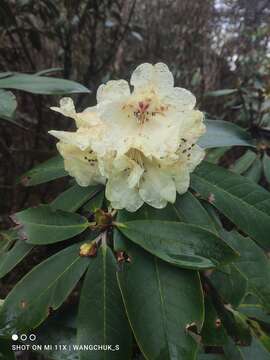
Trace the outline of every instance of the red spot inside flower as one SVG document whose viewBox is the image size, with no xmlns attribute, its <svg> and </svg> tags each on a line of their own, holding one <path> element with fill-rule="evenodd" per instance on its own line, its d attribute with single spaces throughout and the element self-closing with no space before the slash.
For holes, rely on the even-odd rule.
<svg viewBox="0 0 270 360">
<path fill-rule="evenodd" d="M 142 109 L 143 109 L 144 105 L 144 104 L 141 100 L 139 103 L 139 108 Z"/>
<path fill-rule="evenodd" d="M 139 108 L 141 112 L 145 112 L 149 107 L 149 103 L 146 103 L 142 101 L 140 101 L 139 104 Z"/>
</svg>

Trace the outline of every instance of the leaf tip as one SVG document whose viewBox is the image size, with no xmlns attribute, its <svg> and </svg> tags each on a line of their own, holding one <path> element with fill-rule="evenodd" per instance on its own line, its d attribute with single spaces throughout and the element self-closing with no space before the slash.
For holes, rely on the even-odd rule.
<svg viewBox="0 0 270 360">
<path fill-rule="evenodd" d="M 21 225 L 21 224 L 18 218 L 16 213 L 9 216 L 9 217 L 12 222 L 16 225 L 18 226 Z"/>
</svg>

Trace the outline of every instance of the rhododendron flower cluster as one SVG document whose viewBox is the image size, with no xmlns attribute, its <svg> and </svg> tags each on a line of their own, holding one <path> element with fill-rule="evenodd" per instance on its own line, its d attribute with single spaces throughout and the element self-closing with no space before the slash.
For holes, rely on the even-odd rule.
<svg viewBox="0 0 270 360">
<path fill-rule="evenodd" d="M 106 197 L 116 209 L 124 208 L 130 211 L 136 211 L 144 202 L 156 208 L 164 208 L 168 202 L 174 203 L 177 193 L 181 194 L 186 192 L 189 186 L 190 174 L 202 160 L 204 156 L 204 152 L 196 143 L 205 130 L 202 113 L 194 109 L 196 100 L 193 94 L 185 89 L 174 86 L 173 76 L 166 65 L 160 62 L 155 65 L 146 63 L 137 67 L 131 76 L 130 84 L 124 80 L 111 80 L 99 87 L 97 93 L 97 105 L 86 109 L 81 113 L 76 112 L 72 99 L 64 97 L 60 102 L 60 107 L 52 107 L 52 109 L 74 119 L 76 123 L 77 130 L 73 132 L 59 131 L 53 130 L 49 133 L 59 139 L 57 147 L 64 160 L 65 170 L 74 177 L 79 185 L 84 186 L 101 183 L 106 185 Z"/>
</svg>

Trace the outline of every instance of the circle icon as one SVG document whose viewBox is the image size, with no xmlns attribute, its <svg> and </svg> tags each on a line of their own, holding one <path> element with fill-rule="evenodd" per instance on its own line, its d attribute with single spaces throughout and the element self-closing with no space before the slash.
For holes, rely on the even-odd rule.
<svg viewBox="0 0 270 360">
<path fill-rule="evenodd" d="M 36 339 L 36 335 L 34 334 L 30 334 L 29 337 L 30 342 L 31 341 L 35 341 Z"/>
<path fill-rule="evenodd" d="M 13 334 L 12 336 L 12 340 L 15 341 L 17 341 L 19 337 L 18 336 L 17 334 Z"/>
<path fill-rule="evenodd" d="M 26 341 L 27 339 L 27 335 L 26 334 L 22 334 L 20 337 L 21 342 L 22 341 Z"/>
</svg>

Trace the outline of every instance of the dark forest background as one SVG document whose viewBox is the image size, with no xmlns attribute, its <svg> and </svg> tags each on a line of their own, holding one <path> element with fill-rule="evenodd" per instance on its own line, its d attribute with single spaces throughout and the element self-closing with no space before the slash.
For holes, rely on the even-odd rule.
<svg viewBox="0 0 270 360">
<path fill-rule="evenodd" d="M 256 133 L 257 126 L 253 121 L 262 109 L 258 106 L 260 97 L 267 98 L 270 93 L 270 20 L 270 4 L 269 0 L 126 0 L 0 0 L 0 72 L 13 71 L 27 73 L 36 73 L 50 68 L 50 75 L 78 81 L 88 87 L 92 93 L 73 96 L 79 110 L 95 103 L 95 91 L 100 83 L 109 79 L 128 78 L 135 67 L 142 62 L 165 62 L 174 72 L 176 84 L 189 89 L 197 95 L 198 107 L 210 117 L 236 122 Z M 59 180 L 43 185 L 27 188 L 17 182 L 18 177 L 33 166 L 51 157 L 56 153 L 55 140 L 46 133 L 50 129 L 67 129 L 72 127 L 72 121 L 49 110 L 49 106 L 56 105 L 60 97 L 52 96 L 32 95 L 15 91 L 18 103 L 15 124 L 0 119 L 0 222 L 6 227 L 10 226 L 9 214 L 33 204 L 49 201 L 65 186 L 65 180 Z M 238 88 L 237 94 L 226 96 L 207 96 L 212 90 Z M 263 110 L 264 133 L 268 132 L 269 112 L 269 102 Z"/>
</svg>

